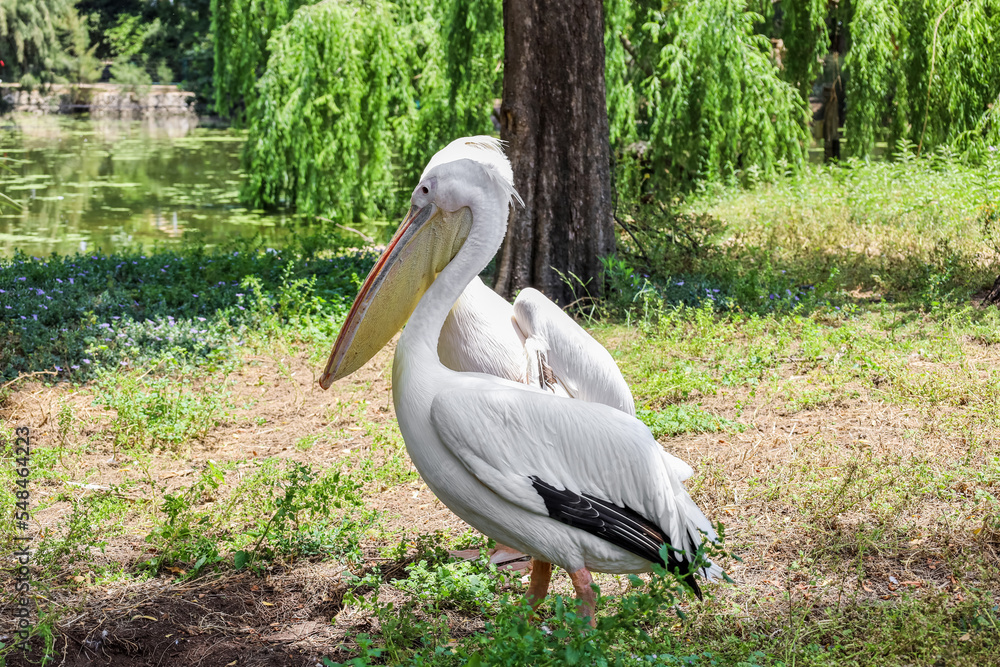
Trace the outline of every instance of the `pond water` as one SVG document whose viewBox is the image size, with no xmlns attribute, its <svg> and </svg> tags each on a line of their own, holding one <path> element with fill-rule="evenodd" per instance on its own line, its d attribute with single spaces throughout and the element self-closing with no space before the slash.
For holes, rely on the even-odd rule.
<svg viewBox="0 0 1000 667">
<path fill-rule="evenodd" d="M 239 154 L 246 135 L 237 130 L 200 127 L 192 118 L 94 119 L 84 116 L 17 114 L 0 118 L 0 190 L 22 207 L 0 204 L 0 256 L 12 256 L 16 247 L 33 256 L 101 250 L 107 253 L 126 246 L 173 245 L 188 237 L 210 246 L 241 236 L 257 235 L 270 245 L 279 246 L 291 234 L 306 227 L 321 228 L 290 213 L 267 213 L 247 209 L 237 200 L 241 177 Z"/>
</svg>

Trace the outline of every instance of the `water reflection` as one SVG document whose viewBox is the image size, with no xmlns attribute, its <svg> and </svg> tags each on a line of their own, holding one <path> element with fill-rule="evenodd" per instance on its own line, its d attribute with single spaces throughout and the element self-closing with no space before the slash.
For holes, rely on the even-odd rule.
<svg viewBox="0 0 1000 667">
<path fill-rule="evenodd" d="M 238 235 L 261 234 L 270 245 L 278 244 L 293 231 L 301 228 L 303 221 L 290 214 L 266 214 L 245 209 L 238 203 L 239 154 L 245 135 L 233 130 L 198 127 L 196 120 L 184 117 L 147 118 L 132 120 L 26 114 L 17 114 L 0 119 L 0 151 L 9 170 L 0 170 L 0 190 L 22 205 L 21 211 L 9 206 L 0 208 L 0 255 L 11 256 L 17 247 L 34 256 L 99 249 L 108 252 L 125 245 L 177 244 L 184 236 L 197 232 L 207 245 L 220 244 Z"/>
</svg>

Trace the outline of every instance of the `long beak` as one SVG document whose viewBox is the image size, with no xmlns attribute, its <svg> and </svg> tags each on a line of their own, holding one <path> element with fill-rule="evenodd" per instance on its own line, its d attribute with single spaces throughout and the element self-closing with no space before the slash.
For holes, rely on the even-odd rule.
<svg viewBox="0 0 1000 667">
<path fill-rule="evenodd" d="M 443 268 L 452 259 L 466 239 L 471 225 L 471 213 L 467 208 L 453 214 L 443 213 L 432 203 L 422 208 L 413 206 L 363 284 L 342 327 L 319 384 L 326 390 L 334 382 L 354 372 L 381 350 L 409 318 L 423 294 Z"/>
</svg>

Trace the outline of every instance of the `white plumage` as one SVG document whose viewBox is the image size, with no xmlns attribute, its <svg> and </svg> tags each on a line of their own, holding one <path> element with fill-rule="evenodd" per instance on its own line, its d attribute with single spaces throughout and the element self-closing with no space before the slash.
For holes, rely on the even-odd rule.
<svg viewBox="0 0 1000 667">
<path fill-rule="evenodd" d="M 393 368 L 393 397 L 399 425 L 411 459 L 432 491 L 461 518 L 490 537 L 568 570 L 586 613 L 594 613 L 589 570 L 622 573 L 648 571 L 664 541 L 683 553 L 669 564 L 684 569 L 703 538 L 716 539 L 710 523 L 692 501 L 680 480 L 691 468 L 663 451 L 644 424 L 617 408 L 566 398 L 492 375 L 457 372 L 446 367 L 438 356 L 440 334 L 453 305 L 496 251 L 505 235 L 508 205 L 515 197 L 508 162 L 495 139 L 476 137 L 455 142 L 434 157 L 413 194 L 411 211 L 363 287 L 337 342 L 321 384 L 328 386 L 341 372 L 359 324 L 382 283 L 380 274 L 394 271 L 394 265 L 413 257 L 438 256 L 423 244 L 453 243 L 458 248 L 420 298 L 398 343 Z M 548 572 L 534 572 L 529 596 L 537 602 L 547 589 Z M 531 329 L 525 338 L 547 335 L 550 350 L 556 347 L 552 332 Z M 456 243 L 449 230 L 468 230 L 463 243 Z M 529 298 L 524 310 L 540 307 Z M 579 383 L 566 388 L 581 393 Z"/>
<path fill-rule="evenodd" d="M 471 281 L 452 308 L 441 332 L 438 349 L 441 362 L 451 370 L 485 373 L 550 390 L 555 394 L 608 405 L 634 416 L 635 410 L 633 397 L 610 353 L 553 302 L 533 288 L 522 289 L 512 305 L 494 292 L 477 276 Z"/>
</svg>

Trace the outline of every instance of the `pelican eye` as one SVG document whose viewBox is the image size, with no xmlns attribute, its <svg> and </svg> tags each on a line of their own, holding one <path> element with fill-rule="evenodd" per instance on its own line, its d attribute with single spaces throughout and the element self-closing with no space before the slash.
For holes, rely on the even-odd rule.
<svg viewBox="0 0 1000 667">
<path fill-rule="evenodd" d="M 423 186 L 422 185 L 421 190 L 423 194 L 428 194 L 429 192 L 429 190 L 427 186 Z"/>
</svg>

